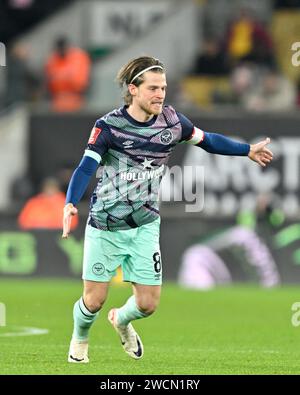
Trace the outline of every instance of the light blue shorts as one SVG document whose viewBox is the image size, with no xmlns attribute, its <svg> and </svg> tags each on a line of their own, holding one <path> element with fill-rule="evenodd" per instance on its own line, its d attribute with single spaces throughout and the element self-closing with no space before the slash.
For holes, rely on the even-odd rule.
<svg viewBox="0 0 300 395">
<path fill-rule="evenodd" d="M 152 222 L 133 229 L 116 231 L 106 231 L 97 229 L 88 225 L 86 226 L 84 246 L 83 271 L 82 279 L 100 282 L 109 282 L 116 273 L 117 268 L 121 265 L 123 274 L 123 281 L 127 281 L 140 284 L 149 285 L 161 285 L 162 281 L 162 267 L 159 241 L 160 231 L 160 217 Z"/>
</svg>

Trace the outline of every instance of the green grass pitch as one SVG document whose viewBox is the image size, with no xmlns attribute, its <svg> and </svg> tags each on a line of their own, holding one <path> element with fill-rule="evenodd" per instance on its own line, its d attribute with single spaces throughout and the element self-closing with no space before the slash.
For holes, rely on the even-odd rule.
<svg viewBox="0 0 300 395">
<path fill-rule="evenodd" d="M 132 360 L 123 352 L 116 333 L 107 321 L 107 312 L 112 307 L 122 305 L 131 292 L 130 286 L 112 286 L 105 307 L 90 332 L 90 364 L 67 364 L 67 354 L 72 328 L 72 315 L 73 303 L 81 296 L 81 281 L 45 280 L 16 280 L 0 279 L 0 301 L 6 305 L 6 327 L 0 327 L 0 374 L 122 374 L 126 375 L 141 374 L 300 374 L 300 326 L 296 327 L 291 324 L 292 304 L 300 300 L 299 290 L 295 287 L 284 287 L 266 290 L 255 286 L 237 286 L 202 292 L 181 289 L 176 284 L 164 284 L 160 307 L 152 317 L 135 322 L 134 325 L 143 340 L 145 351 L 144 358 L 140 360 Z M 49 334 L 26 336 L 2 336 L 8 332 L 13 332 L 16 326 L 49 329 Z"/>
</svg>

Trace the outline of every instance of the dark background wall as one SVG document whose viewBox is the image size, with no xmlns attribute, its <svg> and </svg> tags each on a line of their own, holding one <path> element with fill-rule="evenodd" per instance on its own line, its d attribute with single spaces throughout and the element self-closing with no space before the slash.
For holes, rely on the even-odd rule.
<svg viewBox="0 0 300 395">
<path fill-rule="evenodd" d="M 0 233 L 0 276 L 35 276 L 74 277 L 80 278 L 81 272 L 85 217 L 81 218 L 79 228 L 66 240 L 61 240 L 61 231 L 37 231 L 23 232 L 17 229 L 15 218 L 7 217 L 1 222 Z M 231 220 L 208 220 L 188 217 L 184 219 L 176 218 L 169 218 L 162 216 L 161 235 L 161 248 L 164 278 L 166 280 L 177 281 L 184 251 L 189 247 L 193 245 L 211 246 L 211 242 L 221 233 L 230 230 L 237 224 Z M 287 222 L 277 229 L 263 220 L 257 225 L 256 234 L 268 248 L 275 262 L 277 270 L 283 283 L 300 283 L 300 224 Z M 218 253 L 225 263 L 234 281 L 259 282 L 259 276 L 257 270 L 249 264 L 244 249 L 228 243 L 227 247 L 221 249 Z"/>
</svg>

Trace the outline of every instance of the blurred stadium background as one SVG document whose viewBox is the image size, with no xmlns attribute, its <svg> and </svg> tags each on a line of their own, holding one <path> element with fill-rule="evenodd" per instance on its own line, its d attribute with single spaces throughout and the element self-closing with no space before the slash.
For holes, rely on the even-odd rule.
<svg viewBox="0 0 300 395">
<path fill-rule="evenodd" d="M 275 159 L 265 171 L 244 158 L 234 158 L 211 155 L 195 147 L 179 146 L 173 155 L 169 166 L 204 166 L 205 180 L 204 209 L 198 212 L 186 212 L 186 201 L 178 201 L 184 187 L 173 178 L 163 180 L 161 210 L 162 220 L 161 245 L 165 280 L 193 290 L 206 290 L 236 283 L 264 288 L 295 285 L 300 282 L 300 138 L 299 134 L 300 74 L 300 0 L 109 0 L 37 0 L 0 0 L 0 9 L 0 79 L 0 302 L 7 304 L 7 312 L 16 311 L 9 319 L 16 324 L 18 311 L 8 306 L 13 299 L 14 284 L 31 284 L 32 279 L 74 280 L 79 294 L 85 220 L 88 212 L 88 199 L 97 180 L 90 187 L 79 206 L 80 216 L 69 239 L 62 243 L 60 225 L 61 210 L 69 178 L 81 157 L 95 120 L 113 108 L 122 105 L 120 92 L 114 80 L 118 70 L 128 59 L 144 54 L 155 56 L 164 62 L 167 68 L 168 86 L 167 102 L 186 115 L 201 129 L 221 133 L 252 143 L 269 135 Z M 283 310 L 289 326 L 291 304 L 298 299 L 294 289 Z M 200 190 L 204 182 L 195 175 L 189 175 L 188 181 L 192 191 Z M 164 201 L 171 189 L 171 202 Z M 115 282 L 120 282 L 120 273 Z"/>
</svg>

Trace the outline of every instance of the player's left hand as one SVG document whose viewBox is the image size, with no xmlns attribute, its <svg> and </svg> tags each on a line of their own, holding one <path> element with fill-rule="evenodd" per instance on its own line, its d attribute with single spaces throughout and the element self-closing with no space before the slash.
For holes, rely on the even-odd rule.
<svg viewBox="0 0 300 395">
<path fill-rule="evenodd" d="M 267 147 L 266 149 L 266 145 L 270 143 L 270 138 L 266 138 L 266 139 L 256 144 L 254 144 L 250 145 L 250 150 L 248 156 L 250 159 L 256 162 L 263 167 L 270 163 L 273 158 L 273 154 Z"/>
</svg>

